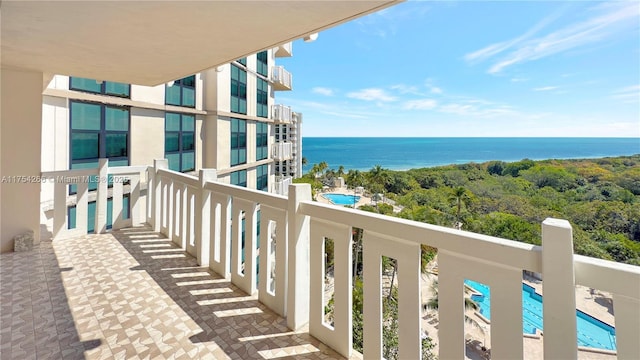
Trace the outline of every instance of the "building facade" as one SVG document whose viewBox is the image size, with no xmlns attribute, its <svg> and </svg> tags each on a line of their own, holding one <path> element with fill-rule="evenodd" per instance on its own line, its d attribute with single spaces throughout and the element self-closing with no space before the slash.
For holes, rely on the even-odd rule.
<svg viewBox="0 0 640 360">
<path fill-rule="evenodd" d="M 276 57 L 291 56 L 291 43 L 262 52 L 190 76 L 153 87 L 59 75 L 55 75 L 43 92 L 42 113 L 42 137 L 41 172 L 96 168 L 100 158 L 107 158 L 110 166 L 153 165 L 155 159 L 167 159 L 170 170 L 194 174 L 203 168 L 216 168 L 219 181 L 259 190 L 286 194 L 288 185 L 296 174 L 293 149 L 301 149 L 290 144 L 290 139 L 278 137 L 280 123 L 274 116 L 283 105 L 275 105 L 275 91 L 292 90 L 292 77 L 283 67 L 275 65 Z M 53 206 L 53 182 L 44 182 L 41 189 L 42 219 L 49 223 Z M 75 211 L 72 202 L 68 211 Z M 95 185 L 89 184 L 89 190 L 95 189 Z M 70 194 L 76 190 L 72 185 Z"/>
</svg>

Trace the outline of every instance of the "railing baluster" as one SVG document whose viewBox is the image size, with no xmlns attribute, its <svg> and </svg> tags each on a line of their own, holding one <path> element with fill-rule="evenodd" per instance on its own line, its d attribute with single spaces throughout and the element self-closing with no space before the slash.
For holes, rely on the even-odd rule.
<svg viewBox="0 0 640 360">
<path fill-rule="evenodd" d="M 346 357 L 350 357 L 352 352 L 352 258 L 352 249 L 351 228 L 341 224 L 332 224 L 312 219 L 310 226 L 311 237 L 310 252 L 310 300 L 309 333 L 334 349 L 340 354 Z M 334 325 L 331 329 L 324 324 L 324 319 L 325 255 L 324 246 L 325 238 L 332 239 L 334 243 Z"/>
<path fill-rule="evenodd" d="M 61 182 L 56 182 L 54 185 L 54 206 L 53 235 L 54 239 L 59 238 L 67 227 L 67 209 L 66 202 L 68 187 L 65 183 Z"/>
<path fill-rule="evenodd" d="M 637 298 L 635 299 L 620 295 L 613 294 L 613 302 L 614 312 L 617 316 L 615 317 L 616 333 L 617 359 L 640 359 L 640 343 L 639 339 L 640 331 L 640 302 Z"/>
<path fill-rule="evenodd" d="M 286 271 L 287 259 L 286 255 L 287 251 L 286 243 L 287 221 L 286 211 L 261 204 L 261 227 L 259 256 L 260 260 L 259 265 L 259 301 L 281 316 L 285 315 L 285 293 Z M 275 261 L 275 273 L 271 280 L 271 271 Z M 270 280 L 274 281 L 274 289 L 272 293 L 270 289 L 271 285 Z M 273 230 L 274 225 L 276 227 L 275 232 L 275 238 L 272 238 Z M 275 244 L 275 254 L 271 254 L 271 249 Z"/>
<path fill-rule="evenodd" d="M 108 187 L 108 159 L 102 158 L 99 161 L 97 179 L 97 189 L 95 213 L 95 233 L 106 233 L 107 220 L 106 215 L 107 209 Z"/>
<path fill-rule="evenodd" d="M 439 326 L 438 330 L 439 344 L 439 358 L 444 359 L 464 359 L 465 353 L 464 330 L 464 276 L 462 272 L 466 266 L 465 261 L 455 255 L 455 254 L 443 249 L 438 249 L 438 306 Z"/>
<path fill-rule="evenodd" d="M 304 201 L 311 201 L 311 189 L 309 184 L 292 184 L 289 188 L 288 227 L 288 250 L 287 289 L 287 299 L 286 306 L 287 326 L 292 329 L 297 330 L 307 324 L 309 320 L 309 216 L 303 214 L 299 211 L 300 203 Z"/>
<path fill-rule="evenodd" d="M 141 221 L 141 216 L 140 212 L 141 208 L 146 209 L 140 202 L 140 180 L 142 173 L 139 175 L 130 175 L 130 189 L 129 204 L 130 210 L 129 217 L 131 221 L 131 226 L 135 226 L 140 225 Z M 147 194 L 150 192 L 148 187 Z"/>
<path fill-rule="evenodd" d="M 112 229 L 116 230 L 124 227 L 123 210 L 123 185 L 121 181 L 114 180 L 112 188 Z"/>
<path fill-rule="evenodd" d="M 544 357 L 550 359 L 577 359 L 577 331 L 574 266 L 573 255 L 572 229 L 568 221 L 548 218 L 542 224 L 542 263 L 543 285 Z"/>
<path fill-rule="evenodd" d="M 211 191 L 205 189 L 204 186 L 208 180 L 212 182 L 217 180 L 217 173 L 216 169 L 201 169 L 199 172 L 199 182 L 200 188 L 195 191 L 195 236 L 196 258 L 200 266 L 209 266 L 210 259 L 211 237 L 210 233 L 212 216 L 211 211 Z"/>
<path fill-rule="evenodd" d="M 82 181 L 77 184 L 76 207 L 76 232 L 80 235 L 87 234 L 88 230 L 88 182 Z M 65 203 L 64 210 L 68 209 L 67 208 Z"/>
<path fill-rule="evenodd" d="M 214 193 L 212 198 L 214 205 L 215 221 L 211 221 L 211 229 L 210 231 L 213 242 L 211 247 L 210 266 L 211 269 L 225 278 L 230 280 L 231 272 L 231 265 L 232 261 L 230 257 L 232 244 L 232 233 L 231 235 L 232 216 L 231 197 L 225 194 L 219 193 Z"/>
</svg>

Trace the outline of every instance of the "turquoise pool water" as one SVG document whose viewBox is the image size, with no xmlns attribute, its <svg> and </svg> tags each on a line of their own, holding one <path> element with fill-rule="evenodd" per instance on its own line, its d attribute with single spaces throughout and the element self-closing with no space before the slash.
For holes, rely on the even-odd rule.
<svg viewBox="0 0 640 360">
<path fill-rule="evenodd" d="M 354 203 L 356 203 L 360 200 L 360 196 L 349 195 L 341 194 L 323 194 L 322 196 L 329 200 L 330 201 L 334 204 L 339 205 L 354 205 Z"/>
<path fill-rule="evenodd" d="M 580 346 L 610 350 L 616 350 L 616 341 L 615 328 L 592 317 L 582 311 L 576 310 L 578 345 Z M 523 311 L 523 332 L 529 334 L 535 334 L 537 328 L 543 331 L 542 305 L 543 297 L 536 293 L 533 287 L 523 283 L 522 291 Z M 489 320 L 491 318 L 490 309 L 490 302 L 491 296 L 489 287 L 483 284 L 470 280 L 465 280 L 466 284 L 483 295 L 472 295 L 472 299 L 477 302 L 480 308 L 480 313 Z"/>
</svg>

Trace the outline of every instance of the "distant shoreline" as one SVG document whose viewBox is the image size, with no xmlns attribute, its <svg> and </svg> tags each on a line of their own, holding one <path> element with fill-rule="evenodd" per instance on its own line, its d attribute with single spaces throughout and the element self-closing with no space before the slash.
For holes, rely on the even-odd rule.
<svg viewBox="0 0 640 360">
<path fill-rule="evenodd" d="M 303 137 L 302 154 L 308 161 L 303 171 L 308 171 L 312 165 L 323 161 L 336 170 L 341 164 L 346 169 L 365 171 L 378 164 L 387 170 L 404 171 L 412 169 L 493 161 L 513 162 L 528 159 L 538 161 L 555 159 L 564 160 L 595 159 L 622 156 L 631 156 L 640 154 L 640 138 L 631 137 L 625 138 L 497 138 L 476 137 L 472 138 L 454 137 L 340 137 Z"/>
</svg>

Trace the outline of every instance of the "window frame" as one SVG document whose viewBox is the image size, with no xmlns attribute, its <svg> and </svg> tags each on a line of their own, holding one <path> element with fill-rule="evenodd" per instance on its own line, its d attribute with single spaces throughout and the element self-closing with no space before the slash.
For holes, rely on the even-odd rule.
<svg viewBox="0 0 640 360">
<path fill-rule="evenodd" d="M 269 190 L 269 181 L 268 183 L 269 175 L 269 169 L 267 164 L 265 164 L 256 167 L 256 189 L 259 190 L 268 192 Z"/>
<path fill-rule="evenodd" d="M 102 81 L 98 84 L 97 80 L 86 78 L 69 76 L 69 90 L 78 91 L 96 94 L 99 94 L 124 98 L 131 98 L 131 84 L 125 83 L 105 81 Z M 100 85 L 100 91 L 94 91 L 83 88 L 77 87 L 73 85 L 73 79 L 81 79 L 91 81 L 95 81 L 96 85 Z M 107 83 L 116 84 L 121 84 L 127 86 L 127 94 L 121 94 L 109 92 L 106 91 Z"/>
<path fill-rule="evenodd" d="M 166 159 L 168 155 L 179 155 L 178 170 L 174 171 L 185 172 L 196 171 L 196 144 L 195 140 L 196 128 L 196 119 L 195 115 L 168 111 L 165 114 L 165 121 L 164 128 L 165 132 L 164 137 L 164 155 Z M 167 134 L 178 134 L 178 150 L 174 151 L 167 151 Z M 168 116 L 167 115 L 179 115 L 179 130 L 167 130 L 167 122 Z M 193 168 L 185 169 L 184 170 L 183 155 L 193 153 Z M 192 134 L 192 149 L 184 149 L 183 136 L 190 133 Z M 184 130 L 183 128 L 185 116 L 193 119 L 193 130 Z"/>
<path fill-rule="evenodd" d="M 197 80 L 195 74 L 181 79 L 175 80 L 171 86 L 165 84 L 165 105 L 178 106 L 191 108 L 195 108 L 196 102 L 196 86 Z M 169 103 L 168 100 L 168 88 L 178 87 L 179 89 L 180 97 L 179 104 Z M 185 104 L 185 89 L 193 91 L 193 104 Z M 184 84 L 185 80 L 193 78 L 193 86 Z"/>
<path fill-rule="evenodd" d="M 110 161 L 120 161 L 127 160 L 127 167 L 130 163 L 131 139 L 130 135 L 131 125 L 131 111 L 129 106 L 122 106 L 108 105 L 95 102 L 75 100 L 69 100 L 69 168 L 72 169 L 74 164 L 85 164 L 99 161 L 102 158 L 106 158 Z M 73 129 L 74 116 L 72 111 L 74 103 L 83 104 L 88 104 L 100 107 L 100 130 Z M 74 159 L 73 144 L 73 133 L 90 133 L 98 134 L 98 158 L 92 158 Z M 106 130 L 106 108 L 113 108 L 127 111 L 127 130 Z M 126 156 L 106 156 L 107 143 L 106 140 L 108 134 L 126 134 Z"/>
<path fill-rule="evenodd" d="M 235 166 L 245 164 L 247 163 L 247 120 L 243 119 L 235 118 L 230 118 L 230 166 Z M 237 123 L 238 132 L 233 130 L 234 126 L 234 122 L 238 122 Z M 237 152 L 236 159 L 237 157 L 237 162 L 233 162 L 234 156 L 234 152 Z M 238 146 L 234 147 L 234 138 L 236 138 L 235 143 Z M 244 131 L 239 131 L 242 126 Z M 243 142 L 245 146 L 240 146 Z M 245 155 L 242 158 L 241 154 Z"/>
<path fill-rule="evenodd" d="M 235 64 L 231 64 L 230 85 L 230 112 L 235 113 L 247 115 L 247 73 L 246 69 L 243 69 Z M 236 101 L 236 106 L 234 106 L 234 98 Z M 239 74 L 234 78 L 234 73 Z M 236 89 L 234 90 L 234 85 Z M 234 96 L 234 92 L 236 93 Z"/>
</svg>

